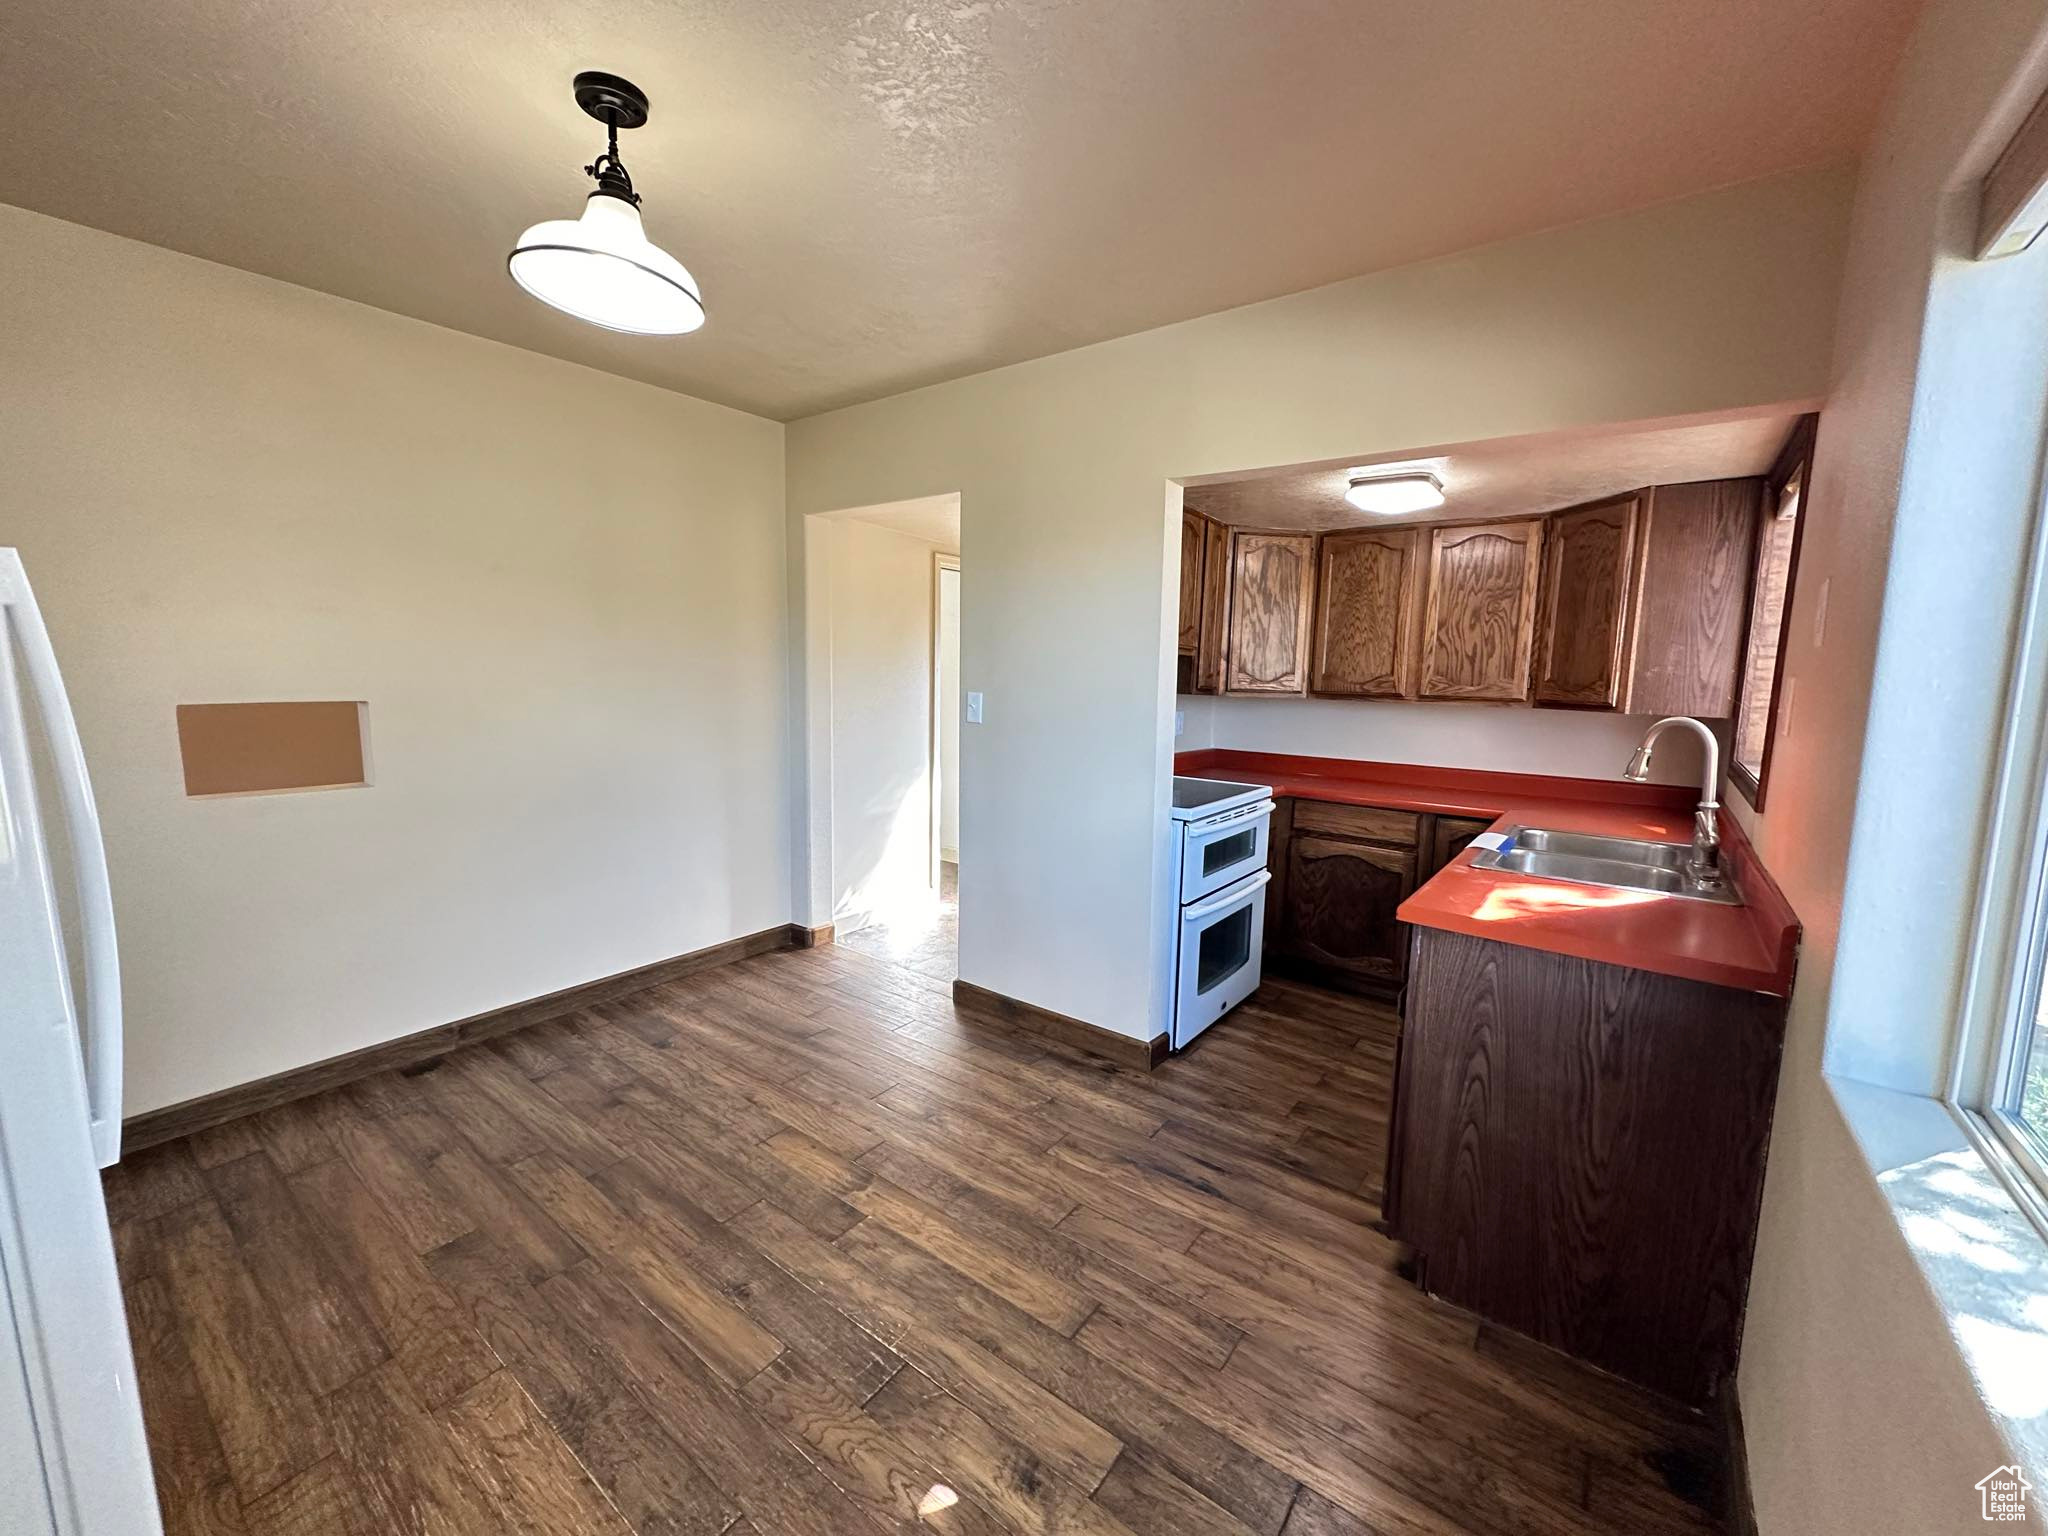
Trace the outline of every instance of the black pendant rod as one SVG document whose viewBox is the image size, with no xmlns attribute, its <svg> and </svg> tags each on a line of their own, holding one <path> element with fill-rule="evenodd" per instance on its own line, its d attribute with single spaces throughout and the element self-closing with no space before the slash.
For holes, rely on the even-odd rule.
<svg viewBox="0 0 2048 1536">
<path fill-rule="evenodd" d="M 605 123 L 607 130 L 607 151 L 584 170 L 598 181 L 598 191 L 621 198 L 637 206 L 640 200 L 619 155 L 618 134 L 621 128 L 632 129 L 646 124 L 649 106 L 645 93 L 625 78 L 597 71 L 586 71 L 575 76 L 574 93 L 579 106 L 589 115 Z"/>
</svg>

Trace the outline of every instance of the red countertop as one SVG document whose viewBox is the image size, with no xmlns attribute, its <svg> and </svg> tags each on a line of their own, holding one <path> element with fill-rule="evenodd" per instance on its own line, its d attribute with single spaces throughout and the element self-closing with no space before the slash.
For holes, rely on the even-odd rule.
<svg viewBox="0 0 2048 1536">
<path fill-rule="evenodd" d="M 1571 956 L 1779 996 L 1790 995 L 1800 933 L 1799 922 L 1731 815 L 1722 816 L 1723 859 L 1746 902 L 1737 907 L 1474 868 L 1469 848 L 1415 891 L 1397 911 L 1402 921 Z M 1682 787 L 1212 749 L 1178 754 L 1175 773 L 1271 784 L 1274 795 L 1469 817 L 1560 830 L 1681 842 L 1689 840 L 1696 792 Z"/>
</svg>

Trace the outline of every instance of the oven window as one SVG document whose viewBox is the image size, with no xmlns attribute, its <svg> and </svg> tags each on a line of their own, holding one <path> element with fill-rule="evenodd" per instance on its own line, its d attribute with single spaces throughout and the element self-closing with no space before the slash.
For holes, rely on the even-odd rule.
<svg viewBox="0 0 2048 1536">
<path fill-rule="evenodd" d="M 1205 993 L 1229 979 L 1247 964 L 1251 956 L 1252 931 L 1255 903 L 1248 903 L 1203 929 L 1198 939 L 1197 972 L 1197 993 Z"/>
<path fill-rule="evenodd" d="M 1257 844 L 1257 830 L 1253 827 L 1204 845 L 1203 849 L 1202 872 L 1205 877 L 1255 856 Z"/>
</svg>

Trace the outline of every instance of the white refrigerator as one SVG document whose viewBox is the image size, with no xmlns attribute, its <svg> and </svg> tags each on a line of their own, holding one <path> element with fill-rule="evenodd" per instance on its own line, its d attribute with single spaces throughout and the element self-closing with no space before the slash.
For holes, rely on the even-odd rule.
<svg viewBox="0 0 2048 1536">
<path fill-rule="evenodd" d="M 99 1169 L 118 1160 L 121 1110 L 121 1005 L 111 897 L 100 829 L 79 739 L 52 649 L 17 551 L 0 547 L 0 1536 L 160 1536 L 161 1531 Z M 55 879 L 55 849 L 63 849 L 74 893 L 77 993 Z"/>
</svg>

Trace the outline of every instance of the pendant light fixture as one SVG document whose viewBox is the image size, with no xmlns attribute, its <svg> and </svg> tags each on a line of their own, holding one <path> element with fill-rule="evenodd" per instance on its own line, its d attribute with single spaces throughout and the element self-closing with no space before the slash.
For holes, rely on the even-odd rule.
<svg viewBox="0 0 2048 1536">
<path fill-rule="evenodd" d="M 584 171 L 597 181 L 580 218 L 543 221 L 526 230 L 507 259 L 511 277 L 529 294 L 571 315 L 614 331 L 670 336 L 694 331 L 704 323 L 705 312 L 696 280 L 683 265 L 645 236 L 635 190 L 618 153 L 618 132 L 646 124 L 649 104 L 645 93 L 624 78 L 592 70 L 575 76 L 574 96 L 581 109 L 607 126 L 608 149 Z"/>
</svg>

